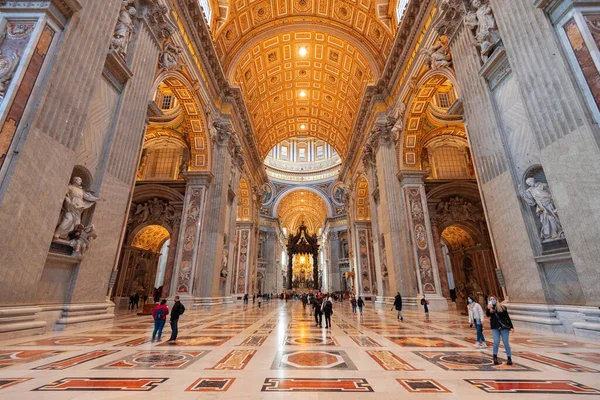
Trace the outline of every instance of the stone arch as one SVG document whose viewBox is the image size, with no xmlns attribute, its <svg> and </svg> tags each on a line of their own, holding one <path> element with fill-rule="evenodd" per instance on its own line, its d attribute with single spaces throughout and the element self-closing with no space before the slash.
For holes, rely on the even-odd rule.
<svg viewBox="0 0 600 400">
<path fill-rule="evenodd" d="M 458 115 L 451 115 L 445 112 L 453 102 L 459 98 L 460 93 L 457 88 L 456 80 L 453 72 L 448 67 L 435 70 L 429 70 L 419 80 L 408 102 L 404 118 L 404 128 L 401 134 L 398 159 L 400 169 L 422 169 L 421 160 L 421 152 L 425 141 L 433 138 L 432 134 L 439 135 L 450 135 L 466 137 L 462 116 Z M 447 94 L 446 98 L 448 103 L 441 107 L 435 105 L 434 96 L 441 91 Z"/>
<path fill-rule="evenodd" d="M 165 71 L 156 77 L 152 90 L 152 96 L 155 96 L 161 84 L 165 85 L 170 89 L 180 105 L 183 118 L 181 122 L 177 124 L 177 131 L 181 133 L 187 142 L 190 153 L 189 165 L 187 166 L 188 170 L 197 171 L 210 171 L 212 166 L 211 147 L 211 143 L 208 132 L 208 128 L 204 114 L 205 106 L 201 100 L 196 94 L 192 85 L 187 77 L 178 71 Z M 153 118 L 147 131 L 150 135 L 155 131 L 165 130 L 165 124 L 158 118 Z"/>
<path fill-rule="evenodd" d="M 289 194 L 295 191 L 301 191 L 303 190 L 312 192 L 321 197 L 325 203 L 327 207 L 327 216 L 330 217 L 334 215 L 333 207 L 327 195 L 320 190 L 314 187 L 306 186 L 292 186 L 278 193 L 272 207 L 272 216 L 277 218 L 277 211 L 281 200 Z"/>
</svg>

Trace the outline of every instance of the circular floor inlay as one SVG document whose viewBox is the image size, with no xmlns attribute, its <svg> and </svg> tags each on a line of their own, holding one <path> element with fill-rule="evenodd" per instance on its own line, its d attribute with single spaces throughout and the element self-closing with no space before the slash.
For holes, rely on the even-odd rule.
<svg viewBox="0 0 600 400">
<path fill-rule="evenodd" d="M 449 362 L 454 364 L 469 365 L 485 365 L 492 364 L 492 360 L 484 357 L 471 356 L 465 355 L 444 355 L 439 360 Z"/>
</svg>

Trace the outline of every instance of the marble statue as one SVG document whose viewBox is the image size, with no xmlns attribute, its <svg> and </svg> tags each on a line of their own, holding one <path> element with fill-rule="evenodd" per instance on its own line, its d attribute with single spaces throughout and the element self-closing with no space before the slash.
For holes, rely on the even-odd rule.
<svg viewBox="0 0 600 400">
<path fill-rule="evenodd" d="M 73 255 L 78 256 L 83 256 L 84 254 L 90 246 L 91 240 L 96 239 L 97 236 L 94 224 L 91 224 L 85 227 L 80 224 L 77 229 L 74 235 L 71 235 L 75 237 L 70 240 L 70 244 L 73 249 Z"/>
<path fill-rule="evenodd" d="M 488 0 L 471 0 L 470 3 L 471 7 L 468 11 L 465 17 L 465 24 L 473 33 L 483 61 L 485 62 L 490 55 L 495 46 L 500 40 L 498 29 L 494 15 L 490 5 L 488 4 Z"/>
<path fill-rule="evenodd" d="M 136 14 L 136 10 L 133 6 L 134 0 L 125 0 L 120 10 L 117 22 L 110 45 L 110 50 L 117 52 L 121 57 L 125 58 L 127 54 L 129 45 L 132 40 L 135 33 L 135 28 L 132 17 Z"/>
<path fill-rule="evenodd" d="M 82 179 L 78 176 L 73 177 L 69 186 L 64 201 L 60 221 L 55 231 L 54 236 L 55 239 L 69 239 L 69 235 L 75 232 L 81 224 L 81 216 L 83 212 L 93 206 L 100 199 L 94 196 L 89 192 L 85 191 L 82 186 Z"/>
<path fill-rule="evenodd" d="M 8 55 L 3 54 L 2 48 L 0 50 L 0 103 L 2 102 L 8 91 L 8 89 L 13 78 L 20 61 L 20 56 L 16 50 L 12 54 Z M 6 26 L 0 33 L 0 46 L 2 45 L 6 36 L 7 32 Z"/>
<path fill-rule="evenodd" d="M 431 48 L 424 51 L 427 57 L 427 63 L 429 67 L 434 70 L 444 67 L 452 67 L 452 59 L 449 48 L 448 38 L 445 36 L 440 36 L 434 43 Z"/>
<path fill-rule="evenodd" d="M 519 193 L 528 205 L 536 207 L 536 212 L 542 225 L 540 234 L 542 242 L 545 242 L 564 238 L 564 234 L 551 193 L 547 184 L 537 181 L 533 177 L 526 179 L 526 184 L 530 187 L 524 191 L 519 184 Z"/>
<path fill-rule="evenodd" d="M 402 102 L 396 110 L 393 117 L 393 125 L 391 129 L 393 136 L 397 138 L 402 131 L 403 129 L 403 122 L 404 114 L 406 107 Z"/>
<path fill-rule="evenodd" d="M 163 50 L 159 57 L 159 69 L 168 71 L 175 69 L 179 66 L 180 62 L 180 56 L 182 52 L 182 48 L 174 44 L 167 40 L 164 45 Z"/>
</svg>

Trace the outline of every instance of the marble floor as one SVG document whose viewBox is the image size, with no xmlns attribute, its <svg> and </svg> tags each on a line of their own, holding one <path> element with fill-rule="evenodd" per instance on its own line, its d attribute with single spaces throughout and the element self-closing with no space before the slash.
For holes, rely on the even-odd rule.
<svg viewBox="0 0 600 400">
<path fill-rule="evenodd" d="M 466 317 L 453 313 L 433 313 L 427 318 L 422 313 L 405 311 L 403 323 L 387 308 L 367 305 L 362 315 L 352 314 L 349 304 L 334 303 L 333 328 L 328 330 L 315 327 L 314 318 L 296 301 L 276 301 L 264 303 L 260 309 L 255 305 L 231 305 L 186 312 L 180 320 L 180 337 L 176 344 L 150 342 L 152 323 L 151 316 L 121 315 L 112 323 L 78 331 L 60 332 L 5 341 L 0 345 L 0 399 L 171 399 L 256 399 L 396 399 L 401 398 L 434 399 L 504 398 L 509 399 L 533 398 L 558 399 L 577 398 L 581 395 L 600 395 L 600 343 L 565 335 L 544 334 L 517 329 L 511 336 L 514 366 L 492 364 L 491 349 L 474 348 L 475 330 L 469 327 Z M 166 326 L 163 339 L 168 339 L 170 329 Z M 483 333 L 491 341 L 491 333 L 487 328 Z"/>
</svg>

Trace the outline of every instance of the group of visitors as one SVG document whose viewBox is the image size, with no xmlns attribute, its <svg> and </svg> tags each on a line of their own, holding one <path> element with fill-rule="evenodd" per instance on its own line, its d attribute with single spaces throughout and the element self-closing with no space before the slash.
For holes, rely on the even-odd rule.
<svg viewBox="0 0 600 400">
<path fill-rule="evenodd" d="M 162 299 L 159 304 L 154 307 L 152 314 L 154 321 L 154 328 L 151 341 L 154 342 L 157 336 L 158 336 L 157 342 L 161 342 L 162 332 L 167 319 L 167 315 L 169 315 L 169 310 L 166 299 Z M 170 314 L 171 335 L 168 342 L 174 343 L 176 341 L 178 334 L 178 323 L 180 316 L 184 314 L 185 308 L 181 302 L 179 296 L 174 296 L 174 304 Z"/>
<path fill-rule="evenodd" d="M 356 296 L 353 296 L 351 300 L 352 312 L 355 314 L 357 310 L 357 306 L 358 307 L 359 313 L 362 314 L 363 312 L 364 302 L 361 296 L 358 297 L 358 299 L 356 299 Z"/>
<path fill-rule="evenodd" d="M 273 294 L 272 293 L 268 294 L 258 294 L 260 295 L 253 294 L 252 299 L 254 305 L 258 300 L 258 307 L 260 308 L 263 301 L 268 301 L 272 299 L 273 298 Z M 249 304 L 249 296 L 246 292 L 243 297 L 243 302 L 245 305 Z"/>
</svg>

